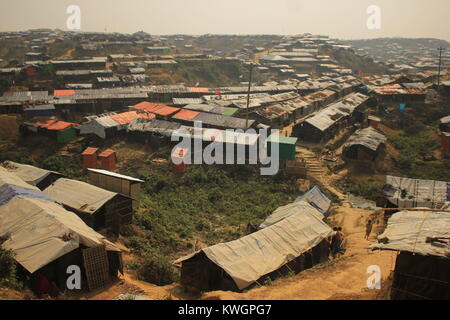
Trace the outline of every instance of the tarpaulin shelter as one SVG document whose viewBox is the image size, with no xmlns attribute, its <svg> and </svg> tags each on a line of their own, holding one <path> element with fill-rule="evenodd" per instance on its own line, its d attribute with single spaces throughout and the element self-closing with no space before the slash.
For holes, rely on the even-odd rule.
<svg viewBox="0 0 450 320">
<path fill-rule="evenodd" d="M 27 134 L 30 134 L 32 131 L 37 133 L 57 140 L 58 143 L 64 143 L 69 141 L 73 139 L 77 136 L 78 132 L 75 128 L 79 126 L 79 124 L 56 120 L 52 119 L 53 120 L 49 120 L 37 122 L 34 125 L 35 128 L 30 128 L 29 126 L 23 127 L 27 129 Z"/>
<path fill-rule="evenodd" d="M 329 209 L 331 205 L 331 201 L 321 190 L 318 186 L 314 186 L 314 187 L 304 194 L 298 197 L 295 201 L 295 202 L 299 202 L 301 201 L 309 203 L 312 206 L 318 210 L 323 214 L 326 216 Z"/>
<path fill-rule="evenodd" d="M 445 117 L 444 117 L 440 119 L 440 122 L 439 127 L 440 131 L 445 132 L 449 132 L 450 134 L 450 115 Z"/>
<path fill-rule="evenodd" d="M 450 217 L 450 213 L 445 212 L 417 211 L 402 211 L 394 214 L 389 220 L 387 227 L 383 233 L 378 236 L 378 243 L 371 245 L 372 249 L 399 251 L 397 256 L 390 298 L 396 300 L 409 300 L 424 299 L 429 300 L 442 299 L 446 300 L 450 299 L 450 272 Z"/>
<path fill-rule="evenodd" d="M 46 104 L 42 105 L 31 106 L 24 108 L 25 116 L 25 117 L 29 118 L 38 117 L 50 117 L 54 115 L 55 110 L 55 106 L 52 104 Z"/>
<path fill-rule="evenodd" d="M 117 275 L 117 270 L 123 273 L 121 251 L 104 237 L 87 226 L 79 217 L 53 202 L 25 196 L 18 196 L 4 205 L 0 205 L 0 236 L 7 239 L 0 245 L 15 252 L 14 259 L 31 274 L 46 269 L 48 277 L 62 288 L 66 288 L 67 266 L 76 265 L 82 269 L 82 284 L 87 282 L 88 288 L 93 290 L 108 281 L 111 276 Z M 89 249 L 104 251 L 103 259 L 98 259 L 94 264 L 85 259 L 93 252 Z"/>
<path fill-rule="evenodd" d="M 111 113 L 106 115 L 88 117 L 88 121 L 80 125 L 80 134 L 83 135 L 92 134 L 96 135 L 101 138 L 105 139 L 113 137 L 117 131 L 117 129 L 121 125 L 110 117 Z"/>
<path fill-rule="evenodd" d="M 13 173 L 26 182 L 32 185 L 38 187 L 41 191 L 47 187 L 52 183 L 63 176 L 63 175 L 57 172 L 43 169 L 34 166 L 23 164 L 18 163 L 10 161 L 6 161 L 1 164 L 5 168 L 10 172 Z"/>
<path fill-rule="evenodd" d="M 17 196 L 23 196 L 31 198 L 35 198 L 44 200 L 48 201 L 52 201 L 52 200 L 40 191 L 35 190 L 14 185 L 8 184 L 4 184 L 4 185 L 0 187 L 0 206 L 5 204 Z"/>
<path fill-rule="evenodd" d="M 374 160 L 377 156 L 385 144 L 387 140 L 386 136 L 379 132 L 375 128 L 369 127 L 358 131 L 348 138 L 344 145 L 343 153 L 344 157 L 351 159 L 358 160 Z"/>
<path fill-rule="evenodd" d="M 132 208 L 132 199 L 123 195 L 100 188 L 80 181 L 63 178 L 60 178 L 44 190 L 43 192 L 52 199 L 61 204 L 67 209 L 79 215 L 88 225 L 96 230 L 106 227 L 114 231 L 119 232 L 121 226 L 131 223 L 133 211 Z"/>
<path fill-rule="evenodd" d="M 181 284 L 188 287 L 192 287 L 202 291 L 225 290 L 240 291 L 252 285 L 265 276 L 282 272 L 283 266 L 288 270 L 298 272 L 326 260 L 328 256 L 328 243 L 326 239 L 332 234 L 332 229 L 322 221 L 323 216 L 315 209 L 305 203 L 307 209 L 291 214 L 276 222 L 258 231 L 234 241 L 219 244 L 205 248 L 188 256 L 179 259 L 174 263 L 181 264 Z"/>
<path fill-rule="evenodd" d="M 362 114 L 369 97 L 359 93 L 355 93 L 348 96 L 344 99 L 325 108 L 318 112 L 313 116 L 294 126 L 293 130 L 294 134 L 302 139 L 318 142 L 328 137 L 332 137 L 337 132 L 340 127 L 344 127 L 362 120 Z"/>
<path fill-rule="evenodd" d="M 450 182 L 404 178 L 402 177 L 386 176 L 386 182 L 383 188 L 383 190 L 385 201 L 399 208 L 413 208 L 417 207 L 440 208 L 444 206 L 446 202 L 450 202 Z"/>
<path fill-rule="evenodd" d="M 4 185 L 13 185 L 38 191 L 40 190 L 35 186 L 31 185 L 20 178 L 20 177 L 13 173 L 2 167 L 0 167 L 0 188 Z"/>
<path fill-rule="evenodd" d="M 151 145 L 153 147 L 157 148 L 162 145 L 170 143 L 172 133 L 181 127 L 181 123 L 172 122 L 163 120 L 135 119 L 128 125 L 127 130 L 127 136 L 132 139 Z"/>
</svg>

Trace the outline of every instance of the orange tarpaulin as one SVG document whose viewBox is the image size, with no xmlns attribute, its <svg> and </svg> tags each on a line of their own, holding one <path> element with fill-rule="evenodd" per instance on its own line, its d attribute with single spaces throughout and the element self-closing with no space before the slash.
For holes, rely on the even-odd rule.
<svg viewBox="0 0 450 320">
<path fill-rule="evenodd" d="M 184 109 L 180 111 L 173 116 L 175 118 L 185 120 L 192 120 L 200 114 L 200 112 L 189 110 Z"/>
<path fill-rule="evenodd" d="M 48 120 L 46 121 L 41 122 L 37 122 L 36 121 L 35 126 L 45 128 L 49 130 L 63 130 L 67 128 L 72 127 L 79 126 L 79 124 L 66 122 L 62 121 L 54 120 Z"/>
<path fill-rule="evenodd" d="M 75 91 L 73 90 L 54 90 L 54 96 L 68 96 L 75 95 Z"/>
<path fill-rule="evenodd" d="M 139 113 L 135 111 L 129 111 L 131 112 L 126 112 L 118 114 L 111 115 L 110 117 L 115 121 L 120 124 L 127 124 L 131 123 L 134 119 L 139 118 L 151 119 L 155 119 L 156 117 L 154 114 L 150 113 Z"/>
</svg>

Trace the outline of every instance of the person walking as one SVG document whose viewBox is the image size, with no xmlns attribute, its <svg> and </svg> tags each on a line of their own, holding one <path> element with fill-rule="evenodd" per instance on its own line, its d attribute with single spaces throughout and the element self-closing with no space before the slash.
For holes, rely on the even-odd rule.
<svg viewBox="0 0 450 320">
<path fill-rule="evenodd" d="M 369 219 L 367 222 L 366 226 L 366 230 L 365 239 L 368 240 L 371 232 L 372 230 L 372 228 L 373 224 L 371 220 Z"/>
</svg>

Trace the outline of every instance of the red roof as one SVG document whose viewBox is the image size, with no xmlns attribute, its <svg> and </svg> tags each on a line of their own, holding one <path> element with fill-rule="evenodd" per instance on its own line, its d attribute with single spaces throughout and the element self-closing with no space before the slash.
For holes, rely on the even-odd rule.
<svg viewBox="0 0 450 320">
<path fill-rule="evenodd" d="M 200 113 L 200 112 L 184 109 L 174 115 L 173 118 L 175 118 L 185 120 L 192 120 L 196 118 Z"/>
<path fill-rule="evenodd" d="M 98 149 L 98 148 L 89 147 L 83 151 L 82 155 L 92 155 L 97 153 Z"/>
<path fill-rule="evenodd" d="M 133 106 L 133 108 L 144 111 L 150 112 L 157 107 L 161 105 L 159 105 L 154 103 L 143 101 L 145 102 L 141 102 Z"/>
<path fill-rule="evenodd" d="M 115 121 L 120 124 L 127 124 L 131 123 L 134 119 L 138 118 L 155 119 L 156 117 L 154 114 L 150 113 L 139 113 L 135 111 L 129 111 L 131 112 L 127 112 L 111 115 L 110 117 Z"/>
<path fill-rule="evenodd" d="M 66 122 L 62 121 L 54 120 L 48 120 L 46 121 L 40 122 L 36 122 L 35 125 L 36 126 L 45 128 L 49 130 L 63 130 L 68 128 L 71 127 L 79 126 L 79 124 Z"/>
<path fill-rule="evenodd" d="M 73 90 L 54 90 L 54 96 L 68 96 L 75 95 L 75 91 Z"/>
<path fill-rule="evenodd" d="M 180 108 L 166 106 L 148 102 L 142 102 L 137 104 L 132 108 L 139 110 L 156 114 L 164 116 L 167 116 L 176 112 L 180 110 Z"/>
<path fill-rule="evenodd" d="M 158 115 L 165 116 L 166 116 L 170 115 L 180 110 L 180 108 L 165 106 L 160 106 L 156 108 L 151 112 L 156 114 Z"/>
<path fill-rule="evenodd" d="M 108 157 L 112 155 L 115 155 L 115 151 L 111 149 L 107 149 L 105 150 L 98 155 L 100 157 Z"/>
</svg>

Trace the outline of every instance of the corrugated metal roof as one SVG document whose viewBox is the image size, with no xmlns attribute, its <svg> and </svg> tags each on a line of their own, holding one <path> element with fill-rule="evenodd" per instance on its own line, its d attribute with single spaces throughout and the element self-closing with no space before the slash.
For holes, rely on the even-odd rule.
<svg viewBox="0 0 450 320">
<path fill-rule="evenodd" d="M 372 127 L 367 128 L 363 129 L 356 132 L 350 136 L 344 145 L 344 149 L 349 148 L 355 145 L 360 145 L 365 147 L 373 151 L 377 151 L 378 147 L 382 144 L 384 144 L 387 140 L 386 136 L 385 136 Z"/>
<path fill-rule="evenodd" d="M 145 181 L 139 179 L 124 175 L 109 171 L 101 169 L 92 169 L 88 168 L 87 170 L 92 172 L 101 174 L 113 177 L 134 182 L 144 183 Z"/>
<path fill-rule="evenodd" d="M 349 96 L 343 100 L 328 107 L 322 110 L 312 117 L 304 121 L 322 131 L 326 130 L 343 117 L 347 116 L 353 113 L 356 108 L 363 103 L 368 100 L 368 97 L 360 93 L 354 93 Z"/>
<path fill-rule="evenodd" d="M 30 107 L 24 108 L 24 111 L 28 111 L 49 110 L 55 110 L 55 108 L 54 104 L 43 104 L 45 105 L 28 106 Z"/>
<path fill-rule="evenodd" d="M 117 193 L 111 192 L 83 182 L 64 178 L 60 178 L 47 188 L 43 192 L 57 202 L 79 211 L 89 214 L 93 214 L 99 210 L 103 205 L 117 195 Z"/>
</svg>

